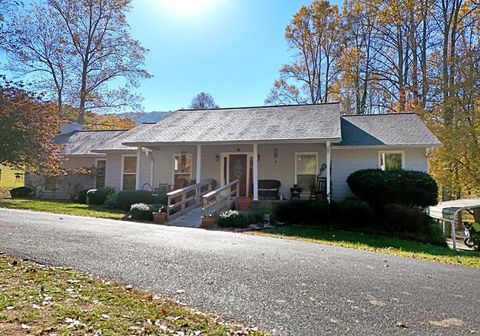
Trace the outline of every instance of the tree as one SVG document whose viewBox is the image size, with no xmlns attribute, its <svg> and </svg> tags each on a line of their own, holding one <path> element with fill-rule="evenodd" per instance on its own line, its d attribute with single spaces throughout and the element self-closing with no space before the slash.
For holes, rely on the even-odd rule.
<svg viewBox="0 0 480 336">
<path fill-rule="evenodd" d="M 36 79 L 43 90 L 46 83 L 55 89 L 55 97 L 60 110 L 65 102 L 78 108 L 79 113 L 77 118 L 80 123 L 84 123 L 86 110 L 121 109 L 128 106 L 138 108 L 141 97 L 131 92 L 131 87 L 138 87 L 140 80 L 151 77 L 143 67 L 147 50 L 137 41 L 130 37 L 126 16 L 131 6 L 131 0 L 43 0 L 10 17 L 7 22 L 6 41 L 4 48 L 8 53 L 11 68 Z M 110 89 L 109 84 L 116 79 L 121 79 L 126 85 Z"/>
<path fill-rule="evenodd" d="M 328 102 L 333 98 L 337 98 L 338 91 L 335 87 L 337 76 L 336 63 L 339 57 L 340 37 L 340 17 L 337 5 L 330 5 L 328 1 L 316 0 L 309 6 L 303 6 L 294 16 L 291 22 L 286 28 L 285 37 L 293 53 L 291 62 L 282 66 L 280 70 L 280 79 L 274 82 L 274 86 L 266 100 L 267 104 L 315 103 Z"/>
<path fill-rule="evenodd" d="M 201 92 L 194 97 L 190 105 L 190 108 L 195 109 L 212 109 L 220 107 L 215 103 L 215 102 L 213 98 L 210 94 L 203 92 Z"/>
<path fill-rule="evenodd" d="M 53 143 L 53 138 L 57 133 L 60 121 L 56 112 L 56 108 L 53 104 L 43 102 L 41 97 L 25 90 L 22 86 L 11 82 L 3 82 L 0 86 L 0 164 L 5 164 L 13 166 L 24 167 L 28 166 L 31 171 L 51 172 L 56 170 L 61 161 L 59 153 L 60 148 Z"/>
</svg>

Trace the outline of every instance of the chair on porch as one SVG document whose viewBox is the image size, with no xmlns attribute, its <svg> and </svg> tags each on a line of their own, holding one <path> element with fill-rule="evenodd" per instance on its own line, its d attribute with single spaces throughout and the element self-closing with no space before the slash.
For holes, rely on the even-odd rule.
<svg viewBox="0 0 480 336">
<path fill-rule="evenodd" d="M 326 194 L 327 181 L 325 177 L 321 177 L 319 174 L 316 179 L 316 181 L 315 186 L 312 187 L 310 193 L 310 200 L 313 200 L 326 199 L 327 195 Z"/>
</svg>

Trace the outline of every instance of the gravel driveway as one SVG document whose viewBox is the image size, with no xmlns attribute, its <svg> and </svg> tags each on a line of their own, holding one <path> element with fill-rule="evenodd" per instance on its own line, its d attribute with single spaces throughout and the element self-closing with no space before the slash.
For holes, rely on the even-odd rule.
<svg viewBox="0 0 480 336">
<path fill-rule="evenodd" d="M 254 326 L 282 335 L 337 335 L 341 334 L 366 335 L 468 335 L 480 332 L 480 271 L 476 269 L 434 263 L 358 250 L 241 234 L 78 217 L 14 210 L 0 209 L 0 251 L 10 255 L 18 256 L 57 266 L 71 266 L 83 271 L 111 278 L 168 296 L 204 311 L 221 315 L 226 319 Z M 408 326 L 403 329 L 398 323 Z"/>
</svg>

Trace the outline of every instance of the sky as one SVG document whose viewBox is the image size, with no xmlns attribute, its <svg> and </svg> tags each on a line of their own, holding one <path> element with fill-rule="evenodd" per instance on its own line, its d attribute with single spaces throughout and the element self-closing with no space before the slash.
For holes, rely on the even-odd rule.
<svg viewBox="0 0 480 336">
<path fill-rule="evenodd" d="M 304 5 L 309 4 L 311 0 L 134 0 L 132 10 L 128 17 L 132 37 L 140 41 L 142 45 L 150 50 L 146 57 L 146 69 L 155 77 L 143 81 L 138 91 L 143 95 L 145 111 L 163 111 L 187 108 L 195 95 L 203 91 L 211 94 L 219 106 L 224 107 L 249 106 L 262 105 L 279 73 L 280 66 L 289 60 L 288 46 L 284 38 L 284 29 L 295 13 Z"/>
</svg>

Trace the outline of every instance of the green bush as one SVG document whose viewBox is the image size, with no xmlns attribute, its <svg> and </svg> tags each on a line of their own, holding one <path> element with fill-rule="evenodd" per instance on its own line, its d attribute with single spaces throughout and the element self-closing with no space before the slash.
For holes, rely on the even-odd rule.
<svg viewBox="0 0 480 336">
<path fill-rule="evenodd" d="M 354 229 L 365 228 L 369 227 L 373 223 L 375 215 L 373 210 L 368 203 L 359 199 L 355 198 L 347 198 L 339 204 L 341 216 L 339 217 L 342 227 Z"/>
<path fill-rule="evenodd" d="M 86 189 L 82 190 L 76 195 L 75 200 L 79 203 L 83 204 L 87 204 L 87 193 L 89 190 L 90 189 Z"/>
<path fill-rule="evenodd" d="M 234 210 L 228 210 L 221 213 L 218 217 L 217 221 L 217 225 L 221 227 L 244 228 L 248 227 L 250 223 L 249 222 L 249 216 L 247 213 L 241 212 Z"/>
<path fill-rule="evenodd" d="M 117 207 L 117 193 L 112 193 L 114 194 L 110 194 L 106 199 L 104 205 L 105 208 L 112 209 L 116 209 Z"/>
<path fill-rule="evenodd" d="M 293 201 L 277 203 L 274 209 L 274 218 L 279 221 L 291 224 L 325 225 L 329 222 L 330 207 L 327 201 L 315 201 L 295 200 Z"/>
<path fill-rule="evenodd" d="M 354 194 L 361 199 L 367 201 L 374 209 L 381 210 L 386 205 L 392 203 L 424 207 L 437 204 L 438 188 L 434 179 L 426 173 L 417 171 L 393 170 L 384 171 L 377 169 L 366 169 L 357 171 L 351 174 L 347 179 L 347 183 Z"/>
<path fill-rule="evenodd" d="M 401 204 L 389 204 L 385 206 L 383 228 L 386 233 L 395 235 L 404 238 L 445 246 L 446 242 L 442 231 L 437 223 L 436 223 L 419 208 L 406 206 Z"/>
<path fill-rule="evenodd" d="M 142 191 L 121 191 L 117 193 L 116 200 L 116 207 L 125 211 L 129 211 L 131 206 L 138 203 L 153 204 L 167 204 L 167 196 L 165 195 L 153 196 L 151 192 L 147 191 Z"/>
<path fill-rule="evenodd" d="M 137 204 L 133 204 L 130 209 L 130 214 L 132 219 L 139 220 L 149 221 L 153 221 L 153 212 L 158 212 L 164 206 L 161 204 L 151 204 L 139 203 Z"/>
<path fill-rule="evenodd" d="M 115 190 L 112 188 L 106 187 L 108 188 L 96 189 L 91 189 L 87 191 L 87 204 L 94 205 L 104 205 L 105 202 L 107 198 L 111 195 L 115 193 Z"/>
<path fill-rule="evenodd" d="M 10 189 L 10 194 L 12 198 L 29 198 L 33 196 L 33 191 L 31 188 L 27 187 L 19 187 L 11 190 Z"/>
</svg>

